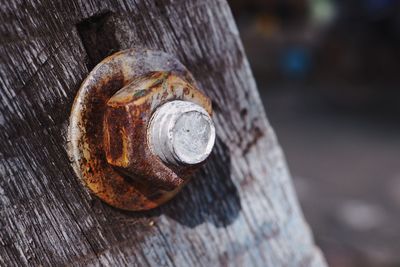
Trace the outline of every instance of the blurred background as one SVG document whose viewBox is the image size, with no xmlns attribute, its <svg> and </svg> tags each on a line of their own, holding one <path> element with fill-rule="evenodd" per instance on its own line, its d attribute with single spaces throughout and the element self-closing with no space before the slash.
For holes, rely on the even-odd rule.
<svg viewBox="0 0 400 267">
<path fill-rule="evenodd" d="M 400 53 L 400 1 L 394 0 L 230 0 L 231 5 L 253 70 L 268 117 L 284 150 L 305 215 L 314 232 L 316 241 L 323 251 L 330 266 L 400 266 Z"/>
</svg>

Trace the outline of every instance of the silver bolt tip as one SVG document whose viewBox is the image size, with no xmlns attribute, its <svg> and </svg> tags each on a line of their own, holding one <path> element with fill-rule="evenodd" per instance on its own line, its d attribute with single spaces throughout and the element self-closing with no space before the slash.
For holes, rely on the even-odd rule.
<svg viewBox="0 0 400 267">
<path fill-rule="evenodd" d="M 158 108 L 151 118 L 148 130 L 148 137 L 151 150 L 165 162 L 176 165 L 190 165 L 197 164 L 205 160 L 211 152 L 215 142 L 215 128 L 211 118 L 204 108 L 196 104 L 186 101 L 176 100 L 167 103 Z"/>
</svg>

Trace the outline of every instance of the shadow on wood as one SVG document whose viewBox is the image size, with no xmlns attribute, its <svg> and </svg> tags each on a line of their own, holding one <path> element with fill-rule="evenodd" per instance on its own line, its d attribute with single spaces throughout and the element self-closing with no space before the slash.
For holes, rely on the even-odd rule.
<svg viewBox="0 0 400 267">
<path fill-rule="evenodd" d="M 190 227 L 194 227 L 206 221 L 210 222 L 217 227 L 224 227 L 232 223 L 238 215 L 241 209 L 240 197 L 238 191 L 231 178 L 231 162 L 228 147 L 217 137 L 214 151 L 210 156 L 207 163 L 200 173 L 194 177 L 190 182 L 175 199 L 161 208 L 164 213 L 176 221 L 182 224 Z"/>
<path fill-rule="evenodd" d="M 176 197 L 164 205 L 151 211 L 143 212 L 117 211 L 124 214 L 124 216 L 132 218 L 146 218 L 157 217 L 164 214 L 181 224 L 193 228 L 208 221 L 217 227 L 225 227 L 231 224 L 239 214 L 241 209 L 240 197 L 237 189 L 231 178 L 231 162 L 228 147 L 217 137 L 214 150 L 203 169 L 198 173 L 192 179 L 182 190 Z"/>
</svg>

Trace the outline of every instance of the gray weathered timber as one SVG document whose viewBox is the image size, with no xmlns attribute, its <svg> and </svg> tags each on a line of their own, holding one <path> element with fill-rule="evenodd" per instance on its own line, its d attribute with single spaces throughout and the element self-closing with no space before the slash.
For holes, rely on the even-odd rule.
<svg viewBox="0 0 400 267">
<path fill-rule="evenodd" d="M 0 9 L 0 159 L 0 266 L 42 265 L 47 266 L 69 265 L 158 266 L 325 266 L 324 260 L 315 245 L 298 205 L 286 164 L 273 132 L 267 121 L 232 15 L 225 0 L 107 0 L 103 1 L 83 0 L 1 0 Z M 213 99 L 214 114 L 217 136 L 215 148 L 206 166 L 176 198 L 160 208 L 146 213 L 124 212 L 106 205 L 84 189 L 75 174 L 68 159 L 66 134 L 68 119 L 73 100 L 80 84 L 93 66 L 106 56 L 116 51 L 132 47 L 138 47 L 165 51 L 178 57 L 193 74 L 202 90 Z"/>
</svg>

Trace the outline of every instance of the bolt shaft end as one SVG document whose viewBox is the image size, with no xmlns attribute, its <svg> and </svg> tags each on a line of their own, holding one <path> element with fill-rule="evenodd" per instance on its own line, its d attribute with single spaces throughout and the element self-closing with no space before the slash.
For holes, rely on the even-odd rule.
<svg viewBox="0 0 400 267">
<path fill-rule="evenodd" d="M 158 155 L 165 163 L 176 165 L 192 165 L 200 163 L 206 159 L 211 152 L 215 142 L 215 128 L 210 116 L 204 108 L 192 102 L 178 100 L 174 100 L 165 104 L 158 108 L 151 118 L 148 130 L 148 138 L 150 147 L 154 154 Z"/>
</svg>

